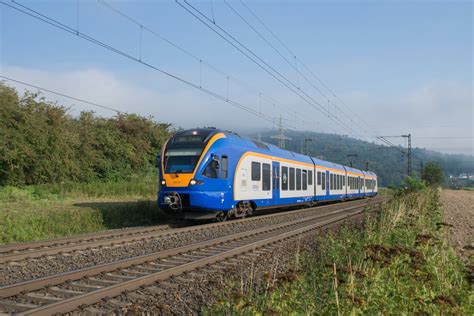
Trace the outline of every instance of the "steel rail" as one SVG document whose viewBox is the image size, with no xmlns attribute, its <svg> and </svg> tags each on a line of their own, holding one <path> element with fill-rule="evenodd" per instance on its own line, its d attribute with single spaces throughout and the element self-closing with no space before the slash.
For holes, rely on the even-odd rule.
<svg viewBox="0 0 474 316">
<path fill-rule="evenodd" d="M 194 251 L 218 251 L 209 256 L 189 262 L 185 262 L 161 271 L 143 276 L 139 276 L 130 280 L 65 299 L 55 303 L 42 306 L 27 311 L 23 314 L 43 315 L 54 313 L 68 312 L 84 304 L 91 304 L 105 297 L 118 295 L 125 290 L 135 289 L 140 286 L 164 279 L 240 254 L 289 237 L 333 223 L 362 214 L 366 207 L 384 203 L 386 201 L 377 201 L 372 203 L 354 206 L 337 210 L 324 214 L 320 214 L 284 223 L 218 238 L 156 253 L 128 259 L 112 263 L 62 274 L 51 277 L 28 281 L 0 288 L 0 297 L 10 297 L 21 293 L 28 292 L 69 281 L 80 279 L 85 277 L 149 262 L 160 259 L 168 258 Z M 172 259 L 170 265 L 177 264 Z M 102 281 L 108 283 L 112 281 Z"/>
<path fill-rule="evenodd" d="M 137 229 L 136 233 L 115 234 L 111 232 L 113 239 L 103 237 L 97 240 L 92 238 L 81 242 L 81 236 L 62 239 L 51 240 L 42 242 L 34 242 L 30 244 L 35 248 L 28 247 L 28 243 L 19 244 L 20 249 L 14 248 L 16 244 L 3 246 L 4 249 L 8 247 L 10 251 L 17 250 L 21 252 L 0 253 L 0 264 L 10 261 L 17 261 L 68 252 L 70 252 L 115 244 L 122 244 L 181 233 L 200 231 L 212 227 L 216 227 L 230 225 L 230 226 L 251 221 L 257 221 L 292 214 L 296 215 L 317 210 L 324 211 L 341 205 L 362 203 L 366 200 L 354 200 L 338 204 L 333 204 L 308 208 L 285 213 L 280 212 L 271 214 L 247 218 L 237 221 L 233 221 L 218 223 L 213 223 L 195 226 L 171 229 L 160 229 L 156 230 L 147 228 Z M 54 245 L 61 241 L 67 241 L 57 246 Z M 72 243 L 74 240 L 81 243 Z"/>
<path fill-rule="evenodd" d="M 170 228 L 168 225 L 164 224 L 165 225 L 145 226 L 113 230 L 100 231 L 96 233 L 84 234 L 69 237 L 44 240 L 29 242 L 13 243 L 0 245 L 0 257 L 11 251 L 17 251 L 34 249 L 44 247 L 48 247 L 72 243 L 94 241 L 98 239 L 113 238 L 127 235 L 136 234 L 137 235 L 154 231 L 159 231 L 166 230 Z"/>
<path fill-rule="evenodd" d="M 126 290 L 129 291 L 134 290 L 142 286 L 151 284 L 158 281 L 162 281 L 171 277 L 203 267 L 236 256 L 258 249 L 267 245 L 276 243 L 295 236 L 300 235 L 319 228 L 345 220 L 350 217 L 360 215 L 365 207 L 354 207 L 359 210 L 349 214 L 345 212 L 341 215 L 301 227 L 284 232 L 238 247 L 213 255 L 174 267 L 159 272 L 144 276 L 77 296 L 73 297 L 54 303 L 46 305 L 25 312 L 18 315 L 49 315 L 57 313 L 63 313 L 71 311 L 82 305 L 89 305 L 97 302 L 104 298 L 117 296 Z"/>
<path fill-rule="evenodd" d="M 241 238 L 252 234 L 256 234 L 278 228 L 289 226 L 303 222 L 321 218 L 363 207 L 368 206 L 372 204 L 366 204 L 362 205 L 354 206 L 348 208 L 338 209 L 328 213 L 318 214 L 313 216 L 279 224 L 260 228 L 253 230 L 238 233 L 218 238 L 195 243 L 184 246 L 130 258 L 73 271 L 26 281 L 0 287 L 0 299 L 18 294 L 24 291 L 31 291 L 36 290 L 48 285 L 56 285 L 69 280 L 77 280 L 87 276 L 95 275 L 103 272 L 107 272 L 126 267 L 175 255 L 183 252 L 190 251 L 217 244 L 224 243 L 237 238 Z"/>
</svg>

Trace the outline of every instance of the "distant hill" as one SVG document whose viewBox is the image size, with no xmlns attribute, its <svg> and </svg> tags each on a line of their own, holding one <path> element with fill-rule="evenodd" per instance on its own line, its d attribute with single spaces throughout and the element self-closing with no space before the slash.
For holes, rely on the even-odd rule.
<svg viewBox="0 0 474 316">
<path fill-rule="evenodd" d="M 369 170 L 376 172 L 380 178 L 380 184 L 384 186 L 400 184 L 407 174 L 407 156 L 401 151 L 406 152 L 406 148 L 398 147 L 397 148 L 384 146 L 340 135 L 310 132 L 303 132 L 285 131 L 285 135 L 292 139 L 285 142 L 287 150 L 303 153 L 306 153 L 304 138 L 310 138 L 314 140 L 308 142 L 309 154 L 320 159 L 327 160 L 346 165 L 350 165 L 350 158 L 346 155 L 357 155 L 357 158 L 352 158 L 354 167 L 365 170 L 368 161 Z M 444 171 L 446 176 L 459 174 L 474 171 L 474 157 L 469 155 L 445 154 L 425 149 L 415 148 L 412 151 L 412 165 L 413 175 L 418 176 L 420 172 L 421 164 L 430 161 L 434 161 L 440 164 Z M 270 136 L 276 135 L 276 131 L 260 131 L 261 140 L 270 143 L 277 145 L 278 141 Z M 254 138 L 258 138 L 258 131 L 240 134 Z"/>
</svg>

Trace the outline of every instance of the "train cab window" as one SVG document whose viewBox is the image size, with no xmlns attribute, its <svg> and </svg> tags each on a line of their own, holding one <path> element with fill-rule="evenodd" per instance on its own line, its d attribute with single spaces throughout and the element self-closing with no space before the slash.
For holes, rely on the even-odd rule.
<svg viewBox="0 0 474 316">
<path fill-rule="evenodd" d="M 313 172 L 314 171 L 310 170 L 308 172 L 308 185 L 313 185 Z"/>
<path fill-rule="evenodd" d="M 283 191 L 287 191 L 288 189 L 288 167 L 281 166 L 281 187 Z"/>
<path fill-rule="evenodd" d="M 221 161 L 221 176 L 223 179 L 227 179 L 228 177 L 228 157 L 226 156 L 222 156 Z"/>
<path fill-rule="evenodd" d="M 303 191 L 307 190 L 307 183 L 308 179 L 307 170 L 302 170 L 302 189 Z"/>
<path fill-rule="evenodd" d="M 262 187 L 263 191 L 270 191 L 271 189 L 271 169 L 270 164 L 263 163 L 262 166 Z"/>
<path fill-rule="evenodd" d="M 289 168 L 289 189 L 292 191 L 296 190 L 295 189 L 295 168 Z"/>
<path fill-rule="evenodd" d="M 318 171 L 317 174 L 317 185 L 321 185 L 321 177 L 322 173 Z"/>
<path fill-rule="evenodd" d="M 254 181 L 260 181 L 261 179 L 261 164 L 258 162 L 252 162 L 251 167 L 251 180 Z"/>
<path fill-rule="evenodd" d="M 206 167 L 203 172 L 203 175 L 208 178 L 216 178 L 218 177 L 218 173 L 219 165 L 218 160 L 214 158 L 212 158 L 208 163 Z"/>
<path fill-rule="evenodd" d="M 301 190 L 302 178 L 301 173 L 301 169 L 297 168 L 299 169 L 296 169 L 296 190 Z"/>
<path fill-rule="evenodd" d="M 326 175 L 323 171 L 323 173 L 321 173 L 321 178 L 322 190 L 326 190 Z"/>
</svg>

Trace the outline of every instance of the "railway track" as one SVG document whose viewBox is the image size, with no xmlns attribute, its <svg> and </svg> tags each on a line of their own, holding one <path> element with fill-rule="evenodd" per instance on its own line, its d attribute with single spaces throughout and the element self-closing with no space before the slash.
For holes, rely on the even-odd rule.
<svg viewBox="0 0 474 316">
<path fill-rule="evenodd" d="M 339 204 L 338 208 L 300 218 L 287 222 L 275 224 L 208 240 L 194 243 L 179 247 L 109 263 L 6 286 L 0 288 L 0 313 L 18 313 L 28 315 L 46 315 L 73 311 L 81 306 L 95 303 L 107 297 L 114 297 L 125 291 L 130 291 L 145 285 L 153 284 L 157 287 L 167 279 L 188 272 L 219 262 L 232 260 L 237 256 L 241 256 L 253 251 L 260 251 L 277 243 L 329 226 L 337 224 L 350 218 L 360 216 L 366 210 L 380 207 L 386 200 L 378 200 L 355 205 Z M 226 223 L 217 223 L 221 225 Z"/>
<path fill-rule="evenodd" d="M 136 242 L 160 237 L 168 235 L 204 230 L 210 227 L 230 226 L 252 221 L 263 221 L 282 216 L 282 212 L 253 217 L 241 220 L 177 228 L 171 228 L 167 225 L 135 228 L 109 232 L 103 232 L 92 235 L 87 235 L 71 237 L 27 243 L 21 243 L 4 245 L 0 245 L 0 264 L 10 262 L 73 252 L 83 250 Z M 299 216 L 305 216 L 305 214 L 311 214 L 315 209 L 319 212 L 339 207 L 344 204 L 361 204 L 366 202 L 362 200 L 358 200 L 337 204 L 333 204 L 300 210 L 291 212 L 292 215 Z"/>
</svg>

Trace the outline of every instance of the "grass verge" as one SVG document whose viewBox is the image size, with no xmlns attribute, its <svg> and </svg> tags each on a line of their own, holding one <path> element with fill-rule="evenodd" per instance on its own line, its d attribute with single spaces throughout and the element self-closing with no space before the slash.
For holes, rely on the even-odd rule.
<svg viewBox="0 0 474 316">
<path fill-rule="evenodd" d="M 438 192 L 431 190 L 423 191 L 396 198 L 386 210 L 379 216 L 374 215 L 368 218 L 364 230 L 351 227 L 345 227 L 335 233 L 319 237 L 317 241 L 319 248 L 315 253 L 306 253 L 298 265 L 294 266 L 290 277 L 284 275 L 268 282 L 257 290 L 237 284 L 230 286 L 220 293 L 216 304 L 207 312 L 211 314 L 332 314 L 344 315 L 349 314 L 474 314 L 472 279 L 468 280 L 464 265 L 447 243 L 446 233 L 438 200 Z"/>
<path fill-rule="evenodd" d="M 157 178 L 151 175 L 130 181 L 84 184 L 71 183 L 52 185 L 30 186 L 21 188 L 13 187 L 0 187 L 0 243 L 24 242 L 28 241 L 61 237 L 86 233 L 91 233 L 107 229 L 111 229 L 165 223 L 171 218 L 156 206 L 156 194 Z"/>
</svg>

